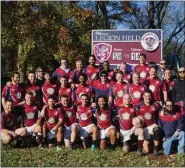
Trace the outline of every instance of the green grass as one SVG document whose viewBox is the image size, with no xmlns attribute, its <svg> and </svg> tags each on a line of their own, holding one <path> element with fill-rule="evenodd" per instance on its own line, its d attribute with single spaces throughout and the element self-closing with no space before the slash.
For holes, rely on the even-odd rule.
<svg viewBox="0 0 185 168">
<path fill-rule="evenodd" d="M 162 155 L 156 157 L 151 154 L 143 156 L 137 156 L 135 151 L 128 154 L 123 153 L 121 148 L 119 146 L 115 151 L 109 152 L 108 150 L 104 151 L 101 151 L 98 149 L 92 152 L 90 149 L 82 150 L 84 149 L 79 149 L 71 151 L 63 147 L 61 151 L 57 152 L 55 147 L 51 150 L 47 149 L 29 148 L 19 149 L 7 147 L 2 147 L 1 152 L 1 166 L 6 167 L 30 167 L 28 166 L 37 167 L 184 167 L 184 157 L 181 155 L 177 155 L 173 158 Z"/>
</svg>

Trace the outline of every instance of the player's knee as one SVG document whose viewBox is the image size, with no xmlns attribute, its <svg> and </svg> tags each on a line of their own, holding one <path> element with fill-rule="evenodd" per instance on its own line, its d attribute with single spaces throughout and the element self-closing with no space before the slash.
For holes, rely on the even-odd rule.
<svg viewBox="0 0 185 168">
<path fill-rule="evenodd" d="M 115 136 L 116 136 L 116 129 L 115 128 L 111 128 L 110 131 L 110 135 Z"/>
<path fill-rule="evenodd" d="M 8 135 L 2 138 L 3 145 L 4 144 L 9 144 L 11 141 L 12 140 L 11 136 Z"/>
<path fill-rule="evenodd" d="M 98 131 L 97 127 L 95 126 L 92 127 L 92 132 L 95 133 L 99 132 Z"/>
<path fill-rule="evenodd" d="M 78 128 L 79 127 L 75 124 L 73 124 L 71 129 L 73 133 L 74 132 L 77 132 Z"/>
<path fill-rule="evenodd" d="M 63 130 L 61 126 L 59 128 L 58 126 L 57 133 L 62 134 Z"/>
<path fill-rule="evenodd" d="M 160 136 L 161 132 L 159 127 L 157 127 L 153 129 L 153 133 L 154 135 L 153 136 L 154 140 L 159 141 L 160 140 Z"/>
</svg>

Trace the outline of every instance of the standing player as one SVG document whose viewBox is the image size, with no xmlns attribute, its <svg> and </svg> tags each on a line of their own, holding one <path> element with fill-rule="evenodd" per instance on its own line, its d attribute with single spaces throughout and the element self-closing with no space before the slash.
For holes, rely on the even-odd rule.
<svg viewBox="0 0 185 168">
<path fill-rule="evenodd" d="M 37 86 L 38 84 L 41 89 L 44 82 L 44 80 L 43 69 L 40 67 L 39 66 L 36 70 L 35 74 Z"/>
<path fill-rule="evenodd" d="M 40 148 L 42 145 L 42 136 L 40 122 L 40 117 L 38 109 L 38 107 L 34 104 L 33 99 L 33 93 L 31 92 L 26 92 L 25 99 L 25 104 L 23 106 L 23 115 L 24 125 L 27 131 L 28 138 L 32 138 L 32 142 L 36 143 L 36 134 L 38 134 L 38 138 L 39 146 Z"/>
<path fill-rule="evenodd" d="M 161 60 L 160 61 L 160 66 L 158 68 L 157 73 L 157 77 L 162 80 L 164 79 L 164 74 L 165 70 L 167 67 L 166 61 L 163 59 Z"/>
<path fill-rule="evenodd" d="M 139 65 L 137 65 L 134 67 L 133 68 L 133 72 L 138 72 L 140 75 L 140 81 L 142 84 L 149 75 L 149 66 L 150 65 L 146 64 L 146 55 L 142 53 L 141 53 L 139 57 Z"/>
<path fill-rule="evenodd" d="M 64 94 L 60 96 L 60 101 L 62 112 L 64 116 L 64 138 L 65 146 L 68 148 L 75 149 L 75 141 L 79 133 L 80 127 L 76 120 L 76 108 L 72 103 L 71 104 L 67 95 Z"/>
<path fill-rule="evenodd" d="M 137 115 L 143 117 L 145 124 L 144 133 L 145 139 L 143 144 L 143 148 L 145 153 L 149 153 L 149 145 L 151 137 L 153 136 L 154 144 L 154 155 L 159 155 L 158 149 L 159 145 L 160 135 L 160 131 L 156 121 L 157 117 L 158 117 L 159 105 L 156 105 L 158 104 L 152 102 L 152 93 L 149 91 L 151 90 L 146 90 L 143 95 L 144 101 L 139 104 L 138 107 L 139 111 Z"/>
<path fill-rule="evenodd" d="M 87 84 L 91 86 L 92 86 L 92 85 L 95 79 L 96 80 L 98 78 L 99 70 L 98 66 L 95 65 L 96 59 L 94 55 L 90 55 L 88 60 L 89 64 L 89 65 L 86 67 L 85 72 L 87 75 Z"/>
<path fill-rule="evenodd" d="M 123 97 L 125 93 L 126 95 L 127 89 L 127 85 L 128 87 L 127 82 L 126 84 L 123 80 L 123 74 L 121 71 L 116 73 L 116 78 L 117 82 L 111 87 L 109 95 L 110 95 L 109 98 L 109 100 L 110 104 L 114 104 L 112 105 L 117 108 L 118 107 L 120 107 L 123 103 Z"/>
<path fill-rule="evenodd" d="M 126 82 L 128 84 L 132 83 L 131 82 L 132 76 L 128 71 L 128 66 L 126 62 L 122 62 L 120 65 L 119 69 L 121 69 L 119 70 L 123 72 L 123 78 L 124 82 Z"/>
<path fill-rule="evenodd" d="M 147 88 L 151 90 L 154 101 L 158 101 L 162 106 L 162 102 L 163 101 L 166 101 L 167 99 L 167 94 L 166 87 L 165 83 L 156 77 L 156 68 L 154 67 L 150 67 L 149 72 L 149 77 L 144 81 L 144 85 L 145 84 Z M 161 102 L 161 98 L 163 100 Z"/>
<path fill-rule="evenodd" d="M 128 86 L 127 89 L 127 93 L 131 96 L 132 102 L 133 105 L 136 106 L 141 102 L 143 101 L 143 95 L 145 88 L 145 86 L 144 85 L 140 83 L 140 77 L 139 73 L 135 72 L 136 73 L 133 73 L 132 77 L 133 83 Z"/>
<path fill-rule="evenodd" d="M 99 79 L 95 81 L 94 80 L 93 87 L 95 94 L 95 99 L 99 96 L 101 95 L 108 96 L 111 86 L 113 85 L 113 81 L 110 81 L 108 78 L 108 72 L 106 71 L 101 71 L 100 75 L 100 79 Z"/>
<path fill-rule="evenodd" d="M 75 90 L 75 97 L 76 99 L 75 104 L 78 105 L 81 103 L 80 100 L 81 95 L 84 94 L 88 95 L 90 97 L 91 101 L 91 103 L 93 102 L 94 98 L 94 94 L 91 86 L 89 86 L 86 84 L 87 78 L 86 74 L 84 73 L 82 73 L 80 74 L 78 79 L 79 83 Z"/>
<path fill-rule="evenodd" d="M 49 148 L 52 148 L 53 146 L 54 140 L 56 137 L 57 141 L 57 151 L 61 150 L 62 136 L 63 132 L 62 128 L 63 118 L 62 113 L 60 108 L 56 108 L 55 105 L 55 98 L 52 96 L 51 95 L 48 99 L 48 104 L 43 106 L 43 108 L 41 112 L 42 119 L 44 122 L 44 128 L 43 135 L 44 137 L 47 136 L 47 137 Z M 46 135 L 44 135 L 45 133 Z"/>
<path fill-rule="evenodd" d="M 71 86 L 70 88 L 70 84 L 68 82 L 68 78 L 65 76 L 64 76 L 60 78 L 60 83 L 61 85 L 58 92 L 58 97 L 59 97 L 63 94 L 67 95 L 70 101 L 74 101 L 74 90 Z"/>
<path fill-rule="evenodd" d="M 96 117 L 99 130 L 99 136 L 101 140 L 100 143 L 100 149 L 102 150 L 106 148 L 106 139 L 109 138 L 110 140 L 110 150 L 114 150 L 115 149 L 116 137 L 116 131 L 115 127 L 111 124 L 112 115 L 112 111 L 111 110 L 108 106 L 108 104 L 107 100 L 105 96 L 99 96 L 96 101 L 96 110 L 95 115 Z"/>
<path fill-rule="evenodd" d="M 134 127 L 132 123 L 133 118 L 137 115 L 136 114 L 137 109 L 131 105 L 131 99 L 130 95 L 126 94 L 123 97 L 123 106 L 122 106 L 117 110 L 119 118 L 120 128 L 120 133 L 123 139 L 123 151 L 125 152 L 129 152 L 130 150 L 131 144 L 130 144 L 132 136 L 133 135 L 139 136 L 138 137 L 138 148 L 137 153 L 138 155 L 142 155 L 142 148 L 144 137 L 144 131 L 141 124 L 136 127 Z"/>
<path fill-rule="evenodd" d="M 49 96 L 57 95 L 57 92 L 58 88 L 57 84 L 51 81 L 51 77 L 50 73 L 45 73 L 44 77 L 45 79 L 45 81 L 42 87 L 43 99 L 44 104 L 47 104 Z"/>
<path fill-rule="evenodd" d="M 7 144 L 11 143 L 14 139 L 24 138 L 22 137 L 26 136 L 26 129 L 24 128 L 20 128 L 19 122 L 17 121 L 17 117 L 16 117 L 14 112 L 13 109 L 13 102 L 11 100 L 7 100 L 5 103 L 5 111 L 0 115 L 1 121 L 1 139 L 3 144 Z M 20 143 L 20 141 L 16 141 L 19 143 Z M 21 144 L 16 144 L 19 145 Z"/>
<path fill-rule="evenodd" d="M 80 129 L 80 136 L 82 140 L 83 144 L 83 147 L 86 148 L 85 142 L 85 138 L 92 134 L 92 141 L 91 150 L 94 150 L 96 146 L 96 143 L 98 135 L 98 130 L 96 126 L 92 123 L 93 112 L 93 108 L 91 106 L 90 108 L 89 96 L 85 94 L 83 94 L 80 99 L 82 104 L 77 107 L 77 118 L 79 119 L 79 123 L 81 128 Z"/>
</svg>

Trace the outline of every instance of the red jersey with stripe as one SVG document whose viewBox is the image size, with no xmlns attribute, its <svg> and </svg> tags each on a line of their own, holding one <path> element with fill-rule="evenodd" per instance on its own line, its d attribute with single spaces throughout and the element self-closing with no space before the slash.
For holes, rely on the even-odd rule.
<svg viewBox="0 0 185 168">
<path fill-rule="evenodd" d="M 112 97 L 114 97 L 114 106 L 117 107 L 121 106 L 123 103 L 123 97 L 127 92 L 127 86 L 129 86 L 125 83 L 120 83 L 122 84 L 118 83 L 115 83 L 110 90 L 110 94 L 108 94 Z"/>
<path fill-rule="evenodd" d="M 145 64 L 146 65 L 137 65 L 133 68 L 133 72 L 138 72 L 140 75 L 140 81 L 142 84 L 149 75 L 149 65 Z"/>
<path fill-rule="evenodd" d="M 35 103 L 40 104 L 40 89 L 39 85 L 35 84 L 31 84 L 31 83 L 27 85 L 26 88 L 26 92 L 27 92 L 31 91 L 33 94 L 33 100 Z"/>
<path fill-rule="evenodd" d="M 94 97 L 93 90 L 92 92 L 92 87 L 87 85 L 83 85 L 79 84 L 75 91 L 76 100 L 75 104 L 80 104 L 80 97 L 82 94 L 86 94 L 90 97 L 92 97 L 90 98 Z"/>
<path fill-rule="evenodd" d="M 55 108 L 51 109 L 47 108 L 45 111 L 44 118 L 46 126 L 49 130 L 53 130 L 51 129 L 56 126 L 59 121 L 59 119 L 63 119 L 63 116 L 60 108 Z"/>
<path fill-rule="evenodd" d="M 70 101 L 73 101 L 74 99 L 74 91 L 71 87 L 63 88 L 65 87 L 60 87 L 58 93 L 59 98 L 62 94 L 63 94 L 67 95 Z"/>
<path fill-rule="evenodd" d="M 13 105 L 16 105 L 21 102 L 21 101 L 23 97 L 23 88 L 21 88 L 19 84 L 12 84 L 10 90 L 10 97 L 13 102 Z"/>
<path fill-rule="evenodd" d="M 161 91 L 166 91 L 166 86 L 164 82 L 157 78 L 153 78 L 153 79 L 149 77 L 144 81 L 144 83 L 148 88 L 149 89 L 151 90 L 154 100 L 155 101 L 160 101 L 161 99 Z"/>
<path fill-rule="evenodd" d="M 42 87 L 43 99 L 43 101 L 46 105 L 48 101 L 48 97 L 52 95 L 56 95 L 55 94 L 57 95 L 57 88 L 58 90 L 57 84 L 45 81 Z"/>
<path fill-rule="evenodd" d="M 76 123 L 76 108 L 72 105 L 67 107 L 62 106 L 62 110 L 64 117 L 64 126 L 67 127 L 71 126 L 73 123 Z"/>
<path fill-rule="evenodd" d="M 127 83 L 128 84 L 132 83 L 131 82 L 131 77 L 132 77 L 130 73 L 126 72 L 124 73 L 123 74 L 123 81 Z"/>
<path fill-rule="evenodd" d="M 97 111 L 95 114 L 97 121 L 98 127 L 101 129 L 105 129 L 110 127 L 111 125 L 111 111 L 110 110 L 100 109 L 100 110 L 99 114 Z"/>
<path fill-rule="evenodd" d="M 119 119 L 120 127 L 124 130 L 129 130 L 133 127 L 132 120 L 136 115 L 136 108 L 131 105 L 129 107 L 125 107 L 124 105 L 122 106 L 118 109 Z"/>
<path fill-rule="evenodd" d="M 69 79 L 70 73 L 71 75 L 71 69 L 68 69 L 68 71 L 66 71 L 60 68 L 58 68 L 55 70 L 56 76 L 60 77 L 67 76 Z"/>
<path fill-rule="evenodd" d="M 38 107 L 34 105 L 32 105 L 24 104 L 23 109 L 24 123 L 25 126 L 30 126 L 34 125 L 37 121 L 38 120 L 40 120 L 40 116 L 37 115 L 39 115 L 38 112 Z"/>
<path fill-rule="evenodd" d="M 75 69 L 71 72 L 69 79 L 69 83 L 73 83 L 77 84 L 78 82 L 78 78 L 80 73 L 84 73 L 85 70 L 83 68 L 82 71 L 77 71 L 79 70 Z"/>
<path fill-rule="evenodd" d="M 6 99 L 11 99 L 10 94 L 10 90 L 11 86 L 9 86 L 5 85 L 2 91 L 2 97 L 4 97 Z"/>
<path fill-rule="evenodd" d="M 142 84 L 137 85 L 133 83 L 131 84 L 127 87 L 127 92 L 131 97 L 131 101 L 134 106 L 136 106 L 141 102 L 143 101 L 143 95 L 145 88 L 146 87 Z"/>
<path fill-rule="evenodd" d="M 88 85 L 92 85 L 94 80 L 96 80 L 98 77 L 99 71 L 99 67 L 98 66 L 94 66 L 88 65 L 85 70 L 85 72 L 87 76 L 88 79 L 87 82 Z"/>
<path fill-rule="evenodd" d="M 152 124 L 156 123 L 156 118 L 158 114 L 159 106 L 159 104 L 153 103 L 155 104 L 151 104 L 147 106 L 144 102 L 143 102 L 139 104 L 138 107 L 139 111 L 137 115 L 138 116 L 142 116 L 144 120 L 145 124 L 147 127 L 152 125 Z"/>
<path fill-rule="evenodd" d="M 77 112 L 79 120 L 79 122 L 80 126 L 85 127 L 91 124 L 92 124 L 92 120 L 93 108 L 91 107 L 86 106 L 84 107 L 81 105 L 80 104 L 77 108 Z"/>
</svg>

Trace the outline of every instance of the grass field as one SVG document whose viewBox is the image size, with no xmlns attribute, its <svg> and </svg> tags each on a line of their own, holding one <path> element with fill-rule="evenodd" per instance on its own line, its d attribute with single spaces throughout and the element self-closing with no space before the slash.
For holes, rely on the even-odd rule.
<svg viewBox="0 0 185 168">
<path fill-rule="evenodd" d="M 47 149 L 29 148 L 25 148 L 21 149 L 6 147 L 1 147 L 1 166 L 6 167 L 30 167 L 28 166 L 37 167 L 184 167 L 184 157 L 181 155 L 177 155 L 177 154 L 173 157 L 165 156 L 162 154 L 157 157 L 152 154 L 147 155 L 143 156 L 137 156 L 135 151 L 128 154 L 122 153 L 122 148 L 118 147 L 115 151 L 109 152 L 108 150 L 104 151 L 101 151 L 98 149 L 92 152 L 90 149 L 82 150 L 84 149 L 71 150 L 64 148 L 60 151 L 56 152 L 56 147 L 51 150 Z"/>
</svg>

